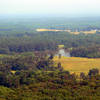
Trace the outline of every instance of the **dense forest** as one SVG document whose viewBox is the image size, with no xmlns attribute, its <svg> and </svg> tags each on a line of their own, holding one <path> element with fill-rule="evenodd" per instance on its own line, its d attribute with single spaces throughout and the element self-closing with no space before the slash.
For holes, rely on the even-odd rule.
<svg viewBox="0 0 100 100">
<path fill-rule="evenodd" d="M 69 49 L 71 53 L 72 56 L 81 57 L 92 57 L 97 58 L 95 57 L 100 57 L 99 49 L 100 47 L 100 32 L 98 32 L 95 34 L 82 34 L 82 33 L 78 35 L 71 34 L 68 32 L 37 32 L 36 29 L 39 28 L 49 28 L 49 30 L 51 25 L 53 29 L 58 29 L 66 27 L 66 29 L 70 29 L 70 26 L 72 31 L 77 29 L 81 30 L 83 28 L 88 31 L 88 30 L 97 29 L 99 30 L 99 24 L 100 26 L 99 19 L 100 18 L 88 19 L 59 19 L 61 20 L 54 18 L 56 19 L 50 19 L 40 20 L 39 18 L 35 19 L 29 18 L 31 19 L 16 19 L 12 18 L 14 19 L 0 19 L 1 23 L 0 24 L 0 53 L 3 54 L 7 54 L 15 52 L 18 53 L 22 52 L 39 51 L 43 51 L 47 50 L 56 51 L 58 45 L 63 44 L 65 47 L 65 49 Z"/>
<path fill-rule="evenodd" d="M 87 75 L 84 73 L 80 73 L 80 76 L 75 75 L 77 74 L 72 73 L 72 74 L 68 71 L 63 70 L 63 68 L 59 62 L 57 66 L 55 66 L 53 61 L 52 54 L 49 58 L 46 54 L 47 53 L 40 52 L 42 53 L 38 52 L 34 53 L 34 54 L 30 52 L 31 53 L 22 53 L 19 55 L 14 54 L 9 56 L 4 56 L 0 58 L 0 100 L 44 100 L 81 100 L 96 100 L 100 99 L 100 93 L 99 95 L 100 89 L 100 79 L 99 70 L 95 68 L 90 70 Z"/>
<path fill-rule="evenodd" d="M 99 50 L 100 46 L 100 34 L 95 34 L 83 35 L 85 34 L 74 35 L 64 32 L 35 32 L 33 33 L 28 33 L 17 35 L 19 34 L 9 35 L 4 35 L 6 36 L 1 35 L 0 38 L 0 53 L 3 54 L 8 54 L 14 52 L 18 53 L 22 52 L 39 51 L 43 51 L 47 50 L 56 51 L 59 44 L 63 44 L 65 47 L 65 49 L 69 49 L 71 53 L 72 56 L 81 57 L 100 57 L 100 52 L 99 54 L 100 48 Z M 79 53 L 80 51 L 80 55 Z"/>
<path fill-rule="evenodd" d="M 46 18 L 42 20 L 38 18 L 20 19 L 11 18 L 13 19 L 5 18 L 0 18 L 0 100 L 99 100 L 100 98 L 100 76 L 99 69 L 95 68 L 89 70 L 87 75 L 86 74 L 82 72 L 77 75 L 68 71 L 63 69 L 62 65 L 59 61 L 56 65 L 53 59 L 56 51 L 58 50 L 58 45 L 64 45 L 64 49 L 69 52 L 70 52 L 71 56 L 76 57 L 99 58 L 100 58 L 100 32 L 98 31 L 94 34 L 85 34 L 81 33 L 77 35 L 73 34 L 70 34 L 70 32 L 49 32 L 51 31 L 43 32 L 37 32 L 36 29 L 40 28 L 65 30 L 66 29 L 70 29 L 71 31 L 75 31 L 75 30 L 79 31 L 100 30 L 100 19 L 98 18 L 74 19 L 70 19 L 60 18 L 62 19 L 54 18 Z"/>
</svg>

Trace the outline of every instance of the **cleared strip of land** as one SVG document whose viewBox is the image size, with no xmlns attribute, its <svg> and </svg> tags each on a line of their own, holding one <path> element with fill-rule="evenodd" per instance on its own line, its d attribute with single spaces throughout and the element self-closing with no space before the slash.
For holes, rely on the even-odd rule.
<svg viewBox="0 0 100 100">
<path fill-rule="evenodd" d="M 36 29 L 37 32 L 47 31 L 58 32 L 67 31 L 65 32 L 70 32 L 70 30 L 63 30 L 51 29 Z"/>
<path fill-rule="evenodd" d="M 81 33 L 88 34 L 95 34 L 97 31 L 95 30 L 87 31 L 83 31 L 77 32 L 79 31 L 71 32 L 71 30 L 62 30 L 50 29 L 36 29 L 37 32 L 49 31 L 54 32 L 70 32 L 68 33 L 77 35 Z M 100 31 L 98 31 L 98 32 L 99 32 Z"/>
</svg>

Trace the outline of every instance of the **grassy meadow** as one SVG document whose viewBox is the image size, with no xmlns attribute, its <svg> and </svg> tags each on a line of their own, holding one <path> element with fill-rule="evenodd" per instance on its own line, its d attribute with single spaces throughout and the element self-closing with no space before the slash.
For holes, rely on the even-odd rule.
<svg viewBox="0 0 100 100">
<path fill-rule="evenodd" d="M 71 71 L 69 72 L 79 74 L 81 72 L 85 72 L 83 73 L 87 74 L 89 70 L 93 68 L 97 68 L 100 69 L 100 59 L 92 59 L 94 58 L 91 59 L 87 58 L 73 57 L 61 57 L 60 59 L 56 56 L 57 57 L 53 57 L 55 58 L 53 59 L 56 65 L 59 61 L 61 63 L 62 67 L 66 70 Z"/>
</svg>

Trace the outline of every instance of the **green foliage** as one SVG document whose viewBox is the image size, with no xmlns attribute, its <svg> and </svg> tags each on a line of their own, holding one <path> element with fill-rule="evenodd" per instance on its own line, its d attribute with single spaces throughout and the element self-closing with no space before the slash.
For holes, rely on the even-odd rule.
<svg viewBox="0 0 100 100">
<path fill-rule="evenodd" d="M 63 30 L 68 29 L 72 31 L 78 30 L 79 31 L 87 31 L 92 29 L 96 29 L 100 30 L 99 25 L 100 27 L 100 24 L 99 19 L 94 19 L 76 20 L 58 19 L 49 19 L 45 20 L 27 19 L 21 20 L 23 19 L 17 19 L 1 20 L 0 18 L 0 74 L 0 100 L 99 100 L 100 98 L 100 79 L 99 70 L 97 69 L 91 69 L 87 76 L 83 73 L 80 74 L 80 79 L 74 74 L 69 73 L 71 72 L 65 71 L 64 71 L 60 63 L 58 63 L 58 66 L 55 66 L 53 61 L 52 60 L 54 55 L 53 55 L 57 49 L 57 45 L 62 44 L 66 47 L 64 48 L 69 50 L 70 51 L 72 56 L 83 57 L 89 57 L 89 58 L 93 57 L 95 58 L 100 57 L 100 32 L 95 33 L 97 34 L 91 35 L 80 34 L 78 35 L 74 35 L 67 32 L 36 32 L 35 30 L 38 28 L 59 29 Z M 50 56 L 48 59 L 48 49 L 49 51 Z"/>
</svg>

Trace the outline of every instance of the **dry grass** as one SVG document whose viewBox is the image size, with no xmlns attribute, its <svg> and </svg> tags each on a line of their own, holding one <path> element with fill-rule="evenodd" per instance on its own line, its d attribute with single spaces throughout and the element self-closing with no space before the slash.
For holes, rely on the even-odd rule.
<svg viewBox="0 0 100 100">
<path fill-rule="evenodd" d="M 90 31 L 80 31 L 83 32 L 85 34 L 95 34 L 96 32 L 96 30 L 92 30 Z"/>
<path fill-rule="evenodd" d="M 64 48 L 64 45 L 58 45 L 58 48 Z"/>
<path fill-rule="evenodd" d="M 74 32 L 70 32 L 70 34 L 74 34 L 77 35 L 81 33 L 88 34 L 95 34 L 96 32 L 96 30 L 92 30 L 90 31 L 86 31 Z"/>
<path fill-rule="evenodd" d="M 63 30 L 51 29 L 36 29 L 37 32 L 49 31 L 54 32 L 63 32 L 63 31 L 67 32 L 71 32 L 71 30 Z"/>
<path fill-rule="evenodd" d="M 74 71 L 76 74 L 80 74 L 78 73 L 83 72 L 87 74 L 90 69 L 94 68 L 98 68 L 100 71 L 100 59 L 90 59 L 86 58 L 72 57 L 62 57 L 60 60 L 58 57 L 54 57 L 54 61 L 57 65 L 58 62 L 61 62 L 61 64 L 65 70 L 67 70 L 73 73 Z"/>
<path fill-rule="evenodd" d="M 13 70 L 12 69 L 11 73 L 14 74 L 17 72 Z"/>
<path fill-rule="evenodd" d="M 78 31 L 74 32 L 71 32 L 71 30 L 62 30 L 50 29 L 36 29 L 37 32 L 47 31 L 56 32 L 62 32 L 63 31 L 71 33 L 69 34 L 73 34 L 77 35 L 81 33 L 88 34 L 95 34 L 96 32 L 96 30 L 87 31 L 83 31 L 77 32 Z"/>
<path fill-rule="evenodd" d="M 79 32 L 70 32 L 70 34 L 74 34 L 77 35 L 81 33 Z"/>
<path fill-rule="evenodd" d="M 45 31 L 52 31 L 57 32 L 58 31 L 62 31 L 64 30 L 60 30 L 52 29 L 37 29 L 36 31 L 40 32 Z"/>
</svg>

